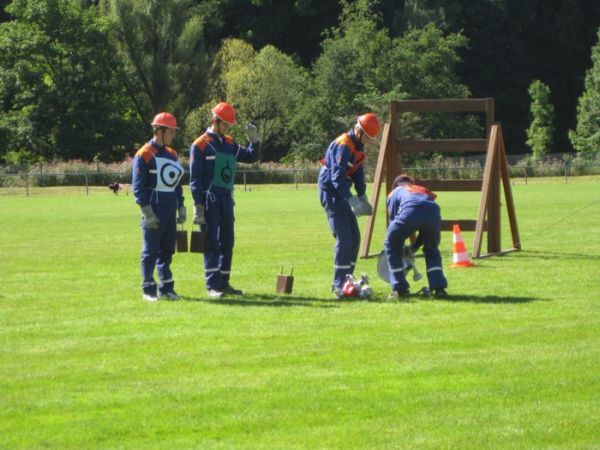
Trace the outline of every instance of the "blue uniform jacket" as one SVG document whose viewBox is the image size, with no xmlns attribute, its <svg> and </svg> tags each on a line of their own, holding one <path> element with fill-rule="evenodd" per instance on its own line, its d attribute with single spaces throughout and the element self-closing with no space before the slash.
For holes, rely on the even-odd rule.
<svg viewBox="0 0 600 450">
<path fill-rule="evenodd" d="M 387 200 L 387 209 L 391 220 L 395 220 L 403 208 L 415 206 L 433 206 L 436 208 L 440 208 L 435 201 L 437 196 L 426 188 L 419 185 L 400 185 L 389 194 Z"/>
<path fill-rule="evenodd" d="M 142 207 L 152 204 L 165 206 L 169 204 L 171 208 L 183 207 L 184 203 L 183 192 L 180 181 L 183 172 L 179 163 L 176 151 L 166 146 L 160 146 L 153 139 L 138 150 L 134 158 L 132 168 L 132 189 L 136 202 Z M 172 192 L 156 191 L 158 181 L 160 174 L 157 173 L 157 167 L 156 158 L 175 162 L 171 169 L 163 174 L 163 184 L 173 182 Z"/>
<path fill-rule="evenodd" d="M 338 194 L 347 199 L 352 196 L 350 189 L 353 182 L 358 196 L 364 195 L 366 191 L 366 185 L 363 164 L 365 156 L 362 145 L 353 130 L 341 135 L 331 142 L 322 161 L 323 165 L 319 174 L 318 181 L 318 187 L 322 190 L 335 190 Z"/>
<path fill-rule="evenodd" d="M 217 151 L 236 156 L 236 161 L 249 163 L 256 162 L 259 157 L 259 144 L 249 144 L 247 148 L 236 143 L 231 136 L 227 135 L 220 137 L 214 132 L 207 130 L 204 134 L 197 138 L 190 147 L 190 188 L 195 203 L 205 205 L 206 191 L 210 189 L 213 182 L 215 165 L 215 155 Z M 214 190 L 225 190 L 225 189 L 217 187 L 213 187 Z"/>
</svg>

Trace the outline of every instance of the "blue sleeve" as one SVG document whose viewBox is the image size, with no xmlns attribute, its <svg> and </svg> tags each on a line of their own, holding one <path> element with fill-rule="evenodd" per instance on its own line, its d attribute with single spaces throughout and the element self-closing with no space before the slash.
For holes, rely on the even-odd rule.
<svg viewBox="0 0 600 450">
<path fill-rule="evenodd" d="M 197 204 L 204 204 L 204 200 L 202 184 L 202 177 L 204 160 L 204 156 L 196 145 L 192 144 L 190 147 L 190 180 L 189 184 L 194 203 Z"/>
<path fill-rule="evenodd" d="M 392 195 L 389 196 L 387 200 L 387 207 L 389 219 L 392 220 L 396 217 L 399 212 L 399 202 L 398 193 L 397 191 L 393 191 Z"/>
<path fill-rule="evenodd" d="M 354 183 L 356 191 L 358 196 L 364 195 L 366 192 L 366 187 L 364 171 L 364 166 L 360 166 L 358 170 L 352 175 L 352 179 Z"/>
<path fill-rule="evenodd" d="M 236 143 L 234 143 L 236 154 L 236 159 L 238 162 L 251 163 L 258 161 L 260 154 L 260 143 L 256 143 L 252 144 L 251 142 L 246 148 Z"/>
<path fill-rule="evenodd" d="M 180 182 L 175 191 L 178 199 L 178 207 L 180 208 L 184 206 L 184 202 L 183 189 L 181 183 L 182 182 Z"/>
<path fill-rule="evenodd" d="M 146 187 L 147 180 L 149 175 L 148 167 L 141 157 L 135 157 L 133 161 L 132 170 L 132 188 L 136 203 L 143 207 L 150 204 L 150 198 L 148 190 Z"/>
<path fill-rule="evenodd" d="M 332 157 L 330 170 L 331 172 L 331 180 L 333 185 L 337 192 L 348 200 L 352 195 L 350 191 L 350 184 L 346 178 L 345 173 L 347 169 L 350 156 L 350 150 L 344 145 L 334 145 L 331 147 L 332 153 Z"/>
</svg>

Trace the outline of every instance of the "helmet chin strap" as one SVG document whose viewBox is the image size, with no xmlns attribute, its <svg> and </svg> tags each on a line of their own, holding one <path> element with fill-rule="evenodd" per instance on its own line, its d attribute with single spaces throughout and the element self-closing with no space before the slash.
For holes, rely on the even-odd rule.
<svg viewBox="0 0 600 450">
<path fill-rule="evenodd" d="M 164 134 L 166 130 L 166 127 L 159 127 L 155 132 L 156 141 L 159 145 L 164 146 L 166 145 L 164 138 Z M 159 135 L 160 132 L 160 137 Z"/>
<path fill-rule="evenodd" d="M 220 125 L 222 122 L 222 120 L 218 117 L 214 117 L 212 120 L 212 128 L 214 132 L 220 136 L 221 136 L 225 135 L 221 132 L 221 128 Z"/>
</svg>

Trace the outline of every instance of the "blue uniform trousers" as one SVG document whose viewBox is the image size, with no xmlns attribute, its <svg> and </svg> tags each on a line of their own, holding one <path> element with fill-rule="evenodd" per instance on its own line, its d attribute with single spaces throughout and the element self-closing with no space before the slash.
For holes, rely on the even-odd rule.
<svg viewBox="0 0 600 450">
<path fill-rule="evenodd" d="M 175 208 L 169 208 L 163 209 L 153 206 L 153 209 L 160 222 L 157 229 L 146 229 L 142 218 L 143 246 L 141 256 L 141 269 L 143 281 L 142 286 L 144 293 L 156 295 L 157 287 L 153 275 L 155 266 L 158 272 L 159 284 L 158 288 L 161 293 L 166 293 L 174 290 L 174 282 L 172 273 L 170 267 L 175 248 L 176 236 L 176 212 Z"/>
<path fill-rule="evenodd" d="M 384 247 L 388 261 L 390 272 L 390 282 L 392 289 L 401 293 L 408 291 L 410 285 L 406 280 L 405 266 L 402 257 L 402 249 L 407 238 L 414 232 L 418 231 L 423 243 L 423 250 L 426 262 L 427 276 L 430 289 L 447 288 L 447 281 L 443 273 L 441 256 L 438 247 L 440 242 L 441 228 L 441 218 L 438 204 L 419 205 L 403 207 L 399 215 L 388 226 L 384 243 Z"/>
<path fill-rule="evenodd" d="M 206 224 L 201 227 L 207 232 L 205 241 L 204 260 L 204 266 L 206 285 L 207 289 L 221 290 L 229 285 L 231 267 L 234 244 L 234 203 L 231 191 L 220 189 L 215 189 L 206 196 L 205 214 Z"/>
<path fill-rule="evenodd" d="M 334 247 L 334 275 L 333 288 L 342 289 L 345 281 L 348 274 L 353 274 L 359 250 L 360 242 L 360 232 L 357 220 L 347 200 L 345 199 L 335 191 L 329 190 L 319 190 L 321 204 L 325 210 L 330 228 L 336 241 Z"/>
</svg>

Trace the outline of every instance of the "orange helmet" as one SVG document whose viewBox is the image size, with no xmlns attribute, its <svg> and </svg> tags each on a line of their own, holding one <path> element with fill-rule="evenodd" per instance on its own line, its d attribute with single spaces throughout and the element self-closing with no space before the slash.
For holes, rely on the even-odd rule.
<svg viewBox="0 0 600 450">
<path fill-rule="evenodd" d="M 367 135 L 370 139 L 375 139 L 379 132 L 380 128 L 380 121 L 374 113 L 367 113 L 358 117 L 357 124 Z"/>
<path fill-rule="evenodd" d="M 212 110 L 213 115 L 217 117 L 227 124 L 232 125 L 236 125 L 236 114 L 235 110 L 232 105 L 226 102 L 219 102 Z"/>
<path fill-rule="evenodd" d="M 171 114 L 167 112 L 161 112 L 155 116 L 151 124 L 154 127 L 165 127 L 175 129 L 179 129 L 176 118 Z"/>
</svg>

